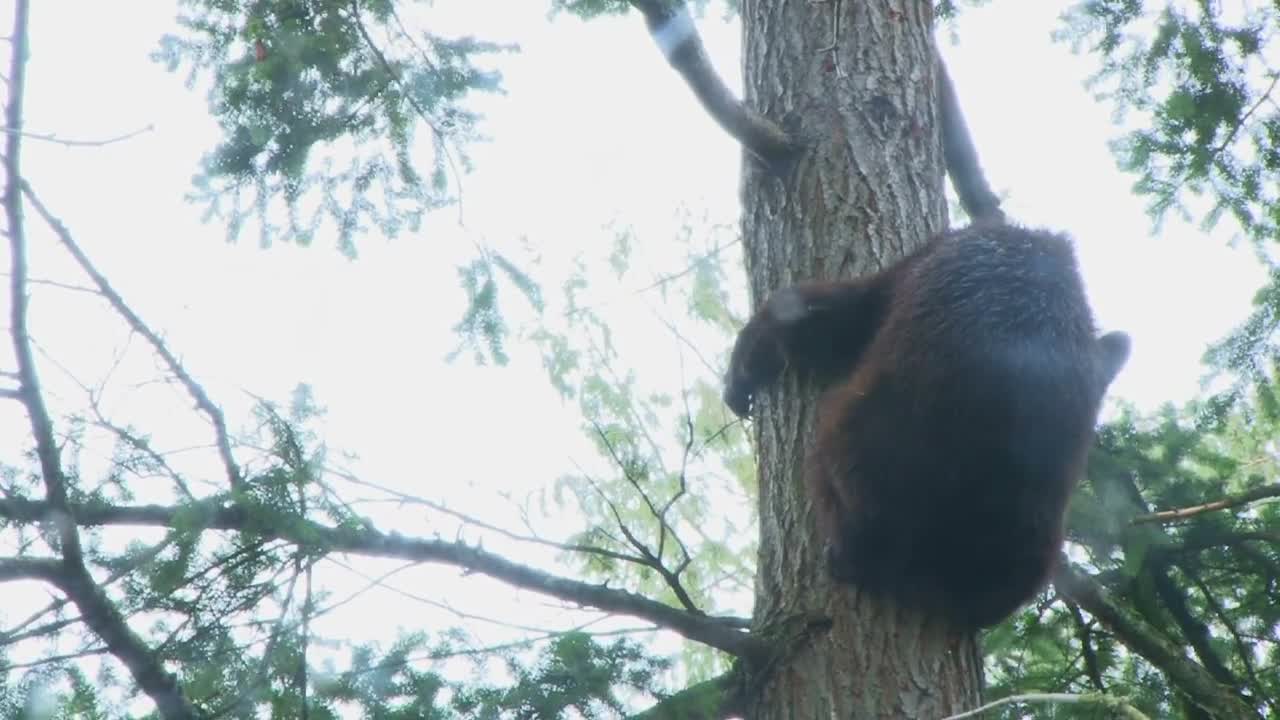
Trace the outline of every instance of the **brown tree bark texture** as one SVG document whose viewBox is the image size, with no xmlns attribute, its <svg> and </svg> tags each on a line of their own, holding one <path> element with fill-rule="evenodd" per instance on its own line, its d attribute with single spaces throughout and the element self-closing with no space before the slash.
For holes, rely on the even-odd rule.
<svg viewBox="0 0 1280 720">
<path fill-rule="evenodd" d="M 845 0 L 814 3 L 807 0 L 743 0 L 745 102 L 798 137 L 805 147 L 792 175 L 779 180 L 745 158 L 742 186 L 744 248 L 753 304 L 757 308 L 773 290 L 798 281 L 856 276 L 883 268 L 945 228 L 944 164 L 934 83 L 931 0 Z M 786 373 L 782 382 L 761 396 L 754 428 L 758 447 L 760 536 L 755 617 L 761 629 L 801 612 L 828 615 L 834 626 L 805 643 L 769 677 L 747 704 L 752 720 L 938 719 L 980 704 L 981 667 L 974 638 L 827 581 L 811 507 L 803 488 L 803 461 L 812 429 L 817 386 Z M 833 52 L 819 51 L 832 42 L 832 10 L 839 14 L 839 32 Z"/>
</svg>

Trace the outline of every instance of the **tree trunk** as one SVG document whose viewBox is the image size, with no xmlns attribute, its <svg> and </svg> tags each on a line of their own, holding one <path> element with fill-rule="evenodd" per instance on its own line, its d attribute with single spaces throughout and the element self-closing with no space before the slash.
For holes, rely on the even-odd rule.
<svg viewBox="0 0 1280 720">
<path fill-rule="evenodd" d="M 854 276 L 882 269 L 946 227 L 944 171 L 931 36 L 931 0 L 833 0 L 820 4 L 797 0 L 743 0 L 745 102 L 801 139 L 806 147 L 791 174 L 779 180 L 747 158 L 743 175 L 743 237 L 753 303 L 758 307 L 774 289 L 800 281 Z M 763 629 L 800 614 L 826 615 L 833 625 L 802 643 L 757 691 L 749 705 L 748 718 L 854 719 L 939 718 L 975 707 L 980 699 L 981 668 L 974 637 L 828 582 L 811 506 L 802 487 L 803 460 L 812 432 L 816 385 L 787 373 L 775 391 L 761 394 L 755 426 L 759 462 L 760 542 L 755 618 Z M 834 52 L 819 51 L 833 41 L 833 12 L 840 16 Z"/>
</svg>

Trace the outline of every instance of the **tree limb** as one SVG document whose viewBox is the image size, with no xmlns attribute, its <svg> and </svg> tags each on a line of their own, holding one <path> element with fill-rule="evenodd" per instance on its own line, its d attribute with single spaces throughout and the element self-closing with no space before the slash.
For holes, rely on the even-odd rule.
<svg viewBox="0 0 1280 720">
<path fill-rule="evenodd" d="M 65 593 L 81 614 L 83 621 L 106 646 L 107 650 L 125 666 L 141 690 L 153 700 L 161 716 L 167 720 L 196 720 L 201 716 L 184 696 L 175 676 L 167 671 L 150 647 L 130 629 L 123 616 L 82 565 L 76 566 L 50 559 L 14 558 L 0 558 L 0 580 L 25 578 L 44 580 Z"/>
<path fill-rule="evenodd" d="M 21 180 L 21 190 L 75 260 L 94 283 L 100 293 L 133 330 L 147 340 L 157 354 L 194 400 L 197 406 L 210 420 L 214 429 L 216 446 L 232 489 L 241 488 L 242 474 L 233 454 L 224 414 L 221 409 L 168 348 L 162 339 L 132 309 L 81 249 L 63 222 L 49 211 L 26 181 Z"/>
<path fill-rule="evenodd" d="M 749 152 L 775 171 L 784 170 L 799 150 L 798 144 L 779 126 L 746 107 L 728 88 L 713 67 L 685 3 L 681 0 L 627 0 L 643 15 L 649 32 L 667 60 L 686 82 L 704 108 L 716 122 Z M 971 135 L 964 120 L 955 88 L 940 54 L 934 46 L 940 125 L 946 168 L 965 212 L 975 221 L 1002 220 L 1004 216 L 998 196 L 992 191 L 981 168 Z"/>
<path fill-rule="evenodd" d="M 1054 576 L 1055 587 L 1065 597 L 1080 606 L 1105 626 L 1126 645 L 1164 673 L 1172 683 L 1194 703 L 1215 717 L 1225 720 L 1262 719 L 1256 709 L 1245 703 L 1228 688 L 1216 681 L 1208 671 L 1188 658 L 1182 650 L 1160 636 L 1149 624 L 1112 600 L 1103 588 L 1087 576 L 1071 567 L 1065 556 L 1060 561 Z"/>
<path fill-rule="evenodd" d="M 782 128 L 746 107 L 728 88 L 713 67 L 687 8 L 683 0 L 628 0 L 643 16 L 649 32 L 667 60 L 686 82 L 704 108 L 716 122 L 748 151 L 776 173 L 787 167 L 799 148 Z"/>
<path fill-rule="evenodd" d="M 935 47 L 933 51 L 935 60 L 939 110 L 944 158 L 948 174 L 963 208 L 973 221 L 1001 221 L 1004 217 L 998 196 L 991 190 L 980 165 L 976 149 L 960 108 L 958 95 L 940 54 Z"/>
<path fill-rule="evenodd" d="M 128 623 L 86 569 L 77 526 L 73 516 L 53 423 L 42 394 L 34 360 L 28 326 L 28 277 L 27 250 L 22 203 L 23 182 L 20 163 L 25 71 L 29 30 L 29 0 L 16 0 L 8 81 L 4 166 L 5 184 L 3 203 L 11 254 L 10 285 L 10 334 L 14 348 L 21 399 L 27 411 L 46 494 L 41 520 L 52 521 L 59 537 L 60 560 L 13 558 L 0 561 L 0 578 L 39 578 L 59 588 L 78 609 L 85 623 L 128 670 L 141 690 L 153 700 L 161 716 L 167 720 L 195 720 L 197 713 L 184 696 L 175 677 L 166 671 L 151 649 L 129 628 Z"/>
<path fill-rule="evenodd" d="M 739 629 L 738 619 L 723 619 L 676 608 L 632 592 L 566 578 L 514 562 L 496 554 L 458 542 L 407 537 L 368 529 L 332 527 L 264 508 L 252 509 L 210 501 L 181 507 L 154 505 L 119 506 L 113 505 L 72 506 L 71 515 L 78 526 L 124 525 L 174 527 L 179 521 L 210 529 L 244 532 L 266 539 L 281 539 L 297 544 L 366 556 L 448 564 L 492 577 L 511 585 L 586 606 L 647 620 L 690 639 L 739 657 L 762 651 L 762 641 Z M 0 501 L 0 518 L 23 521 L 39 521 L 51 510 L 49 503 L 18 499 L 4 499 Z"/>
<path fill-rule="evenodd" d="M 5 187 L 3 198 L 11 256 L 10 285 L 10 334 L 16 360 L 20 399 L 27 411 L 48 502 L 57 513 L 52 514 L 64 559 L 70 565 L 83 565 L 83 553 L 75 524 L 61 521 L 68 501 L 67 487 L 60 460 L 60 450 L 55 438 L 52 420 L 42 394 L 32 350 L 28 325 L 27 250 L 21 194 L 22 177 L 20 164 L 25 74 L 28 47 L 29 0 L 17 0 L 15 10 L 8 83 L 9 92 L 5 113 L 6 126 L 14 132 L 6 133 L 4 161 Z"/>
</svg>

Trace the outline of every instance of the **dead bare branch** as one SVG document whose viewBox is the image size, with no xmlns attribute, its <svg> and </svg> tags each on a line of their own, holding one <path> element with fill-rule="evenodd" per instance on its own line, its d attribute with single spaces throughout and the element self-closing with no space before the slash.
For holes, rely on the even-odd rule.
<svg viewBox="0 0 1280 720">
<path fill-rule="evenodd" d="M 11 133 L 6 136 L 4 164 L 5 184 L 3 202 L 11 254 L 10 297 L 10 332 L 15 354 L 19 384 L 19 398 L 27 410 L 48 501 L 53 509 L 63 512 L 67 503 L 67 490 L 52 421 L 42 394 L 32 349 L 28 324 L 27 248 L 21 194 L 22 179 L 20 162 L 21 134 Z M 9 128 L 20 130 L 23 122 L 23 107 L 28 35 L 29 0 L 18 0 L 15 5 L 14 38 L 11 48 L 9 93 L 5 114 L 5 122 Z M 57 527 L 62 551 L 67 564 L 82 564 L 83 556 L 77 531 L 73 523 L 59 523 Z"/>
<path fill-rule="evenodd" d="M 195 401 L 197 407 L 206 414 L 213 426 L 219 455 L 224 466 L 232 489 L 238 489 L 243 484 L 243 476 L 233 454 L 224 414 L 200 384 L 194 379 L 155 331 L 138 316 L 81 249 L 64 223 L 51 213 L 25 181 L 21 181 L 21 191 L 53 231 L 63 245 L 93 282 L 101 294 L 134 331 L 146 339 L 166 365 Z"/>
<path fill-rule="evenodd" d="M 624 562 L 644 563 L 642 558 L 600 547 L 581 543 L 568 543 L 550 540 L 534 535 L 528 535 L 514 532 L 424 497 L 402 492 L 375 482 L 364 480 L 350 471 L 325 465 L 325 471 L 353 484 L 376 490 L 390 496 L 399 502 L 419 505 L 452 517 L 468 525 L 499 534 L 515 541 L 534 544 L 566 552 L 578 552 Z"/>
<path fill-rule="evenodd" d="M 1004 217 L 998 196 L 991 190 L 980 165 L 976 149 L 961 110 L 958 95 L 940 54 L 935 47 L 934 52 L 940 123 L 945 164 L 953 186 L 964 210 L 973 221 L 1001 221 Z"/>
</svg>

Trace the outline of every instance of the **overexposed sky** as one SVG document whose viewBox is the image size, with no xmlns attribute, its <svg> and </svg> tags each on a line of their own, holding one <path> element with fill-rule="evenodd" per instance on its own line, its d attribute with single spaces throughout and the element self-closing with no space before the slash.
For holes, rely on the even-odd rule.
<svg viewBox="0 0 1280 720">
<path fill-rule="evenodd" d="M 367 478 L 443 498 L 502 523 L 516 517 L 494 492 L 521 494 L 545 485 L 590 453 L 577 432 L 578 414 L 553 394 L 533 352 L 517 345 L 512 366 L 499 370 L 444 363 L 464 303 L 454 267 L 471 256 L 476 241 L 510 249 L 523 236 L 544 255 L 544 271 L 552 275 L 578 252 L 606 253 L 617 225 L 635 228 L 640 265 L 657 273 L 680 270 L 681 247 L 675 240 L 682 208 L 720 222 L 736 221 L 739 151 L 702 111 L 653 46 L 638 17 L 547 21 L 544 4 L 481 0 L 442 0 L 432 9 L 435 33 L 455 31 L 521 44 L 523 53 L 498 59 L 509 94 L 480 100 L 493 141 L 472 149 L 477 171 L 464 179 L 465 229 L 446 208 L 416 236 L 361 238 L 357 261 L 344 259 L 324 235 L 308 250 L 281 244 L 261 251 L 252 232 L 228 246 L 222 226 L 200 224 L 200 209 L 182 201 L 200 156 L 218 137 L 202 96 L 147 58 L 162 33 L 173 29 L 174 2 L 101 3 L 45 0 L 33 4 L 26 129 L 72 139 L 108 138 L 154 123 L 155 130 L 123 143 L 91 149 L 27 141 L 23 165 L 33 186 L 142 317 L 162 332 L 190 369 L 241 424 L 252 393 L 283 400 L 298 381 L 312 384 L 319 402 L 328 408 L 325 441 L 360 454 Z M 1247 252 L 1228 249 L 1225 231 L 1212 236 L 1171 218 L 1158 238 L 1105 145 L 1116 133 L 1109 106 L 1095 102 L 1081 84 L 1097 63 L 1049 40 L 1057 11 L 1051 4 L 1004 1 L 964 12 L 956 45 L 940 40 L 989 178 L 1015 219 L 1068 231 L 1076 238 L 1089 289 L 1102 326 L 1132 333 L 1135 352 L 1112 392 L 1145 408 L 1189 398 L 1197 389 L 1202 349 L 1244 317 L 1262 274 Z M 32 324 L 37 343 L 63 366 L 42 365 L 49 389 L 66 410 L 83 400 L 66 374 L 98 383 L 126 344 L 127 332 L 90 296 L 42 287 L 34 292 Z M 105 405 L 174 444 L 205 432 L 171 391 L 127 382 L 157 375 L 136 338 Z M 646 296 L 625 285 L 612 294 L 617 333 L 651 383 L 677 390 L 679 353 L 652 315 Z M 333 619 L 334 625 L 383 619 L 370 633 L 420 626 L 431 614 L 409 598 L 384 594 Z M 461 585 L 478 610 L 555 618 L 558 609 L 474 577 Z M 738 25 L 721 21 L 718 8 L 698 23 L 714 61 L 732 85 L 740 84 Z M 30 217 L 34 277 L 83 283 L 36 217 Z M 430 568 L 403 575 L 405 588 L 457 580 L 457 570 Z M 22 416 L 13 403 L 0 405 L 0 430 L 24 438 Z M 403 511 L 386 520 L 400 532 L 431 534 Z M 453 621 L 440 613 L 432 627 Z"/>
</svg>

